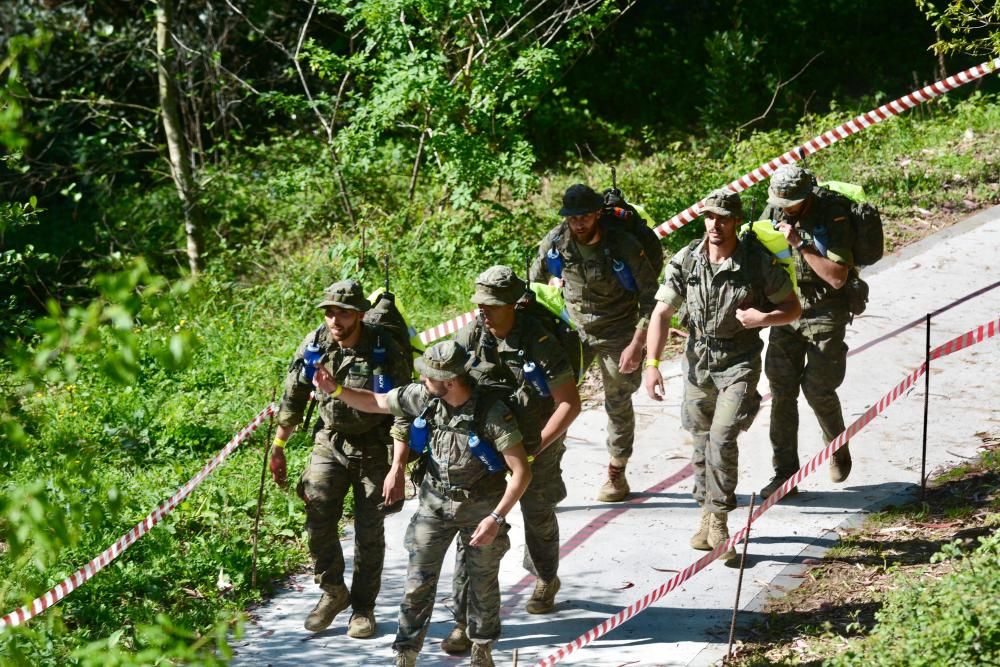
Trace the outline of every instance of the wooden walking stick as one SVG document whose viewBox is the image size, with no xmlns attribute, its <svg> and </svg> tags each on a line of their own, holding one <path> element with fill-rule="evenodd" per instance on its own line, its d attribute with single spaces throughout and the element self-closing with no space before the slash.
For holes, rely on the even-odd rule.
<svg viewBox="0 0 1000 667">
<path fill-rule="evenodd" d="M 267 437 L 264 449 L 263 461 L 252 539 L 253 547 L 251 578 L 251 586 L 256 588 L 256 583 L 258 547 L 259 527 L 264 497 L 264 490 L 270 452 L 272 441 L 272 436 L 274 417 L 273 413 L 269 417 Z M 274 403 L 276 396 L 276 389 L 272 389 L 271 403 Z"/>
<path fill-rule="evenodd" d="M 747 549 L 749 540 L 751 523 L 757 493 L 753 492 L 751 496 L 748 514 L 747 527 L 743 542 L 743 546 L 740 564 L 739 576 L 731 623 L 726 661 L 730 660 L 732 656 L 736 619 L 738 610 L 746 559 Z"/>
</svg>

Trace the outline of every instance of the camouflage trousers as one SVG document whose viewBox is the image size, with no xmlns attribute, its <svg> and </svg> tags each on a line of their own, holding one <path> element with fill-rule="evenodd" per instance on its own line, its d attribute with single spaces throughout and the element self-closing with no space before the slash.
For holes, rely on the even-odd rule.
<svg viewBox="0 0 1000 667">
<path fill-rule="evenodd" d="M 630 459 L 633 450 L 635 423 L 632 396 L 638 389 L 642 380 L 641 367 L 628 374 L 622 374 L 618 367 L 620 356 L 631 339 L 612 343 L 602 343 L 597 346 L 583 341 L 582 368 L 587 369 L 596 358 L 600 372 L 605 396 L 605 410 L 608 416 L 607 439 L 607 450 L 610 456 L 621 459 Z"/>
<path fill-rule="evenodd" d="M 726 382 L 715 383 L 710 377 L 700 385 L 685 379 L 682 409 L 682 424 L 693 436 L 692 466 L 694 470 L 693 496 L 700 506 L 711 512 L 729 512 L 737 507 L 735 492 L 738 479 L 738 435 L 750 426 L 760 406 L 761 397 L 756 389 L 760 374 L 759 361 L 755 367 L 747 367 L 744 373 L 734 377 L 730 372 Z"/>
<path fill-rule="evenodd" d="M 532 480 L 519 502 L 525 531 L 525 549 L 522 566 L 538 578 L 549 581 L 555 578 L 558 572 L 560 540 L 558 523 L 555 508 L 568 494 L 562 477 L 561 461 L 565 452 L 564 438 L 560 437 L 546 448 L 532 463 Z M 464 550 L 460 542 L 456 554 L 456 564 L 453 584 L 454 616 L 456 623 L 467 624 L 468 576 Z"/>
<path fill-rule="evenodd" d="M 398 630 L 393 645 L 395 651 L 419 651 L 423 644 L 433 611 L 440 572 L 447 550 L 457 535 L 459 549 L 463 552 L 467 579 L 467 594 L 463 603 L 468 636 L 473 642 L 488 644 L 500 637 L 500 593 L 498 575 L 501 559 L 509 549 L 508 527 L 503 527 L 493 542 L 485 547 L 471 547 L 469 542 L 478 524 L 494 509 L 502 494 L 497 494 L 462 500 L 439 491 L 428 476 L 420 487 L 420 504 L 407 529 L 404 543 L 409 555 L 403 601 L 400 607 Z"/>
<path fill-rule="evenodd" d="M 385 548 L 383 522 L 384 516 L 376 509 L 382 501 L 382 485 L 389 466 L 387 444 L 373 434 L 346 436 L 321 429 L 316 436 L 316 442 L 308 464 L 301 476 L 297 488 L 298 495 L 305 501 L 306 521 L 310 553 L 315 561 L 314 571 L 316 583 L 325 591 L 344 584 L 345 564 L 340 539 L 339 525 L 348 491 L 353 491 L 355 540 L 354 563 L 350 594 L 352 608 L 356 611 L 370 611 L 374 609 L 381 582 Z M 345 445 L 351 456 L 344 455 Z"/>
<path fill-rule="evenodd" d="M 845 343 L 846 323 L 842 318 L 805 318 L 792 325 L 771 328 L 769 342 L 765 358 L 765 371 L 772 393 L 770 436 L 773 452 L 773 464 L 776 476 L 787 477 L 799 470 L 797 439 L 799 423 L 798 396 L 800 388 L 816 417 L 823 433 L 824 441 L 828 443 L 845 429 L 840 401 L 836 391 L 845 378 L 847 347 Z"/>
</svg>

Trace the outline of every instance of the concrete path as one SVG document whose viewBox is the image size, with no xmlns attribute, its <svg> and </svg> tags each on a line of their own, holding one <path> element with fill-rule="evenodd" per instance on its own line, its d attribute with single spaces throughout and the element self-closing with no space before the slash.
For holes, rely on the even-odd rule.
<svg viewBox="0 0 1000 667">
<path fill-rule="evenodd" d="M 688 538 L 698 525 L 699 511 L 691 497 L 690 439 L 679 423 L 680 362 L 664 365 L 668 400 L 655 404 L 640 390 L 635 399 L 638 423 L 635 453 L 627 472 L 633 493 L 625 504 L 603 504 L 593 500 L 608 460 L 604 449 L 605 417 L 601 410 L 586 411 L 571 427 L 564 467 L 569 496 L 558 509 L 562 534 L 561 590 L 554 614 L 533 617 L 523 610 L 534 583 L 521 567 L 523 532 L 520 516 L 512 513 L 511 549 L 500 568 L 505 632 L 494 653 L 498 665 L 511 665 L 516 648 L 521 666 L 533 664 L 659 586 L 703 554 L 688 548 Z M 850 443 L 855 465 L 849 481 L 835 486 L 822 468 L 800 484 L 800 494 L 771 508 L 752 528 L 736 635 L 756 618 L 762 601 L 795 585 L 794 570 L 835 543 L 838 528 L 883 505 L 914 497 L 919 484 L 924 378 Z M 866 275 L 872 295 L 867 312 L 848 331 L 848 342 L 853 350 L 1000 279 L 996 266 L 1000 239 L 1000 209 L 991 209 L 887 258 Z M 402 536 L 416 501 L 409 501 L 403 512 L 388 520 L 386 565 L 377 614 L 380 632 L 372 640 L 352 640 L 345 635 L 346 612 L 327 631 L 311 636 L 301 623 L 319 595 L 309 576 L 299 576 L 256 613 L 244 639 L 236 643 L 236 665 L 389 665 L 406 562 Z M 567 658 L 566 665 L 707 665 L 724 657 L 739 571 L 715 562 L 635 618 Z M 927 472 L 974 456 L 983 432 L 1000 434 L 1000 337 L 932 363 Z M 925 330 L 923 323 L 852 356 L 840 395 L 849 424 L 924 360 Z M 767 404 L 741 442 L 739 509 L 731 514 L 730 528 L 745 524 L 750 495 L 771 478 Z M 933 347 L 1000 316 L 1000 288 L 992 289 L 933 318 Z M 418 665 L 459 665 L 468 661 L 445 655 L 437 644 L 449 632 L 452 559 L 446 560 L 428 639 Z M 801 405 L 800 458 L 803 463 L 821 448 L 821 434 L 804 400 Z"/>
</svg>

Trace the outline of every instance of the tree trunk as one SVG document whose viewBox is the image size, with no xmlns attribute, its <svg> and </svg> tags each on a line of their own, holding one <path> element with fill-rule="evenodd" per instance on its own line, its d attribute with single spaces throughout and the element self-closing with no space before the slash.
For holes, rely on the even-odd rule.
<svg viewBox="0 0 1000 667">
<path fill-rule="evenodd" d="M 196 188 L 192 172 L 190 150 L 182 127 L 173 69 L 171 37 L 173 20 L 173 0 L 158 0 L 156 4 L 156 47 L 160 105 L 172 176 L 182 205 L 187 243 L 187 253 L 190 270 L 193 276 L 199 272 L 199 220 Z"/>
</svg>

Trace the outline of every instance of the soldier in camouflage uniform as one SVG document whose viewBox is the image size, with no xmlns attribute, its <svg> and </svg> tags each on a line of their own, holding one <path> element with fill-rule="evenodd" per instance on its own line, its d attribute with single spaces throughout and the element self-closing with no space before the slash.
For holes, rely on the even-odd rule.
<svg viewBox="0 0 1000 667">
<path fill-rule="evenodd" d="M 706 221 L 706 235 L 675 254 L 667 266 L 664 284 L 659 288 L 647 338 L 647 357 L 643 379 L 648 395 L 662 401 L 664 386 L 658 363 L 673 313 L 686 303 L 690 333 L 685 347 L 682 423 L 695 439 L 691 462 L 695 472 L 693 496 L 702 508 L 701 524 L 691 540 L 691 547 L 708 551 L 729 540 L 727 514 L 736 507 L 735 491 L 738 472 L 738 434 L 750 427 L 762 400 L 756 389 L 761 371 L 761 327 L 785 324 L 795 319 L 801 310 L 788 274 L 779 266 L 772 255 L 755 240 L 739 241 L 736 230 L 743 216 L 739 195 L 724 189 L 715 191 L 705 199 L 702 211 Z M 719 557 L 729 564 L 737 558 L 732 547 Z"/>
<path fill-rule="evenodd" d="M 774 478 L 760 491 L 763 498 L 770 496 L 799 468 L 797 449 L 798 420 L 798 396 L 800 388 L 817 418 L 827 444 L 845 429 L 837 388 L 845 378 L 847 347 L 845 342 L 846 326 L 851 320 L 847 282 L 853 272 L 852 233 L 848 211 L 838 199 L 826 196 L 809 171 L 790 164 L 776 171 L 769 185 L 769 204 L 761 217 L 774 220 L 792 247 L 797 281 L 803 308 L 801 318 L 793 324 L 772 328 L 765 358 L 765 370 L 772 393 L 770 435 L 773 452 Z M 851 469 L 851 456 L 846 444 L 834 453 L 830 461 L 830 477 L 835 482 L 845 481 Z"/>
<path fill-rule="evenodd" d="M 348 627 L 348 636 L 359 638 L 370 637 L 375 633 L 374 605 L 380 588 L 384 555 L 383 515 L 380 510 L 383 482 L 389 467 L 391 417 L 362 413 L 333 400 L 325 391 L 315 391 L 319 414 L 310 460 L 297 485 L 297 494 L 305 500 L 310 553 L 315 560 L 315 580 L 324 593 L 304 623 L 307 630 L 317 632 L 327 628 L 338 613 L 350 605 L 353 611 Z M 283 488 L 286 483 L 285 443 L 302 420 L 314 385 L 306 378 L 304 355 L 307 345 L 317 345 L 340 382 L 352 387 L 373 388 L 373 350 L 378 338 L 386 350 L 386 367 L 379 372 L 388 374 L 398 386 L 410 381 L 409 364 L 390 335 L 382 335 L 381 328 L 361 321 L 370 305 L 357 281 L 346 280 L 328 286 L 318 307 L 324 311 L 325 324 L 306 337 L 297 350 L 286 380 L 277 420 L 278 427 L 270 463 L 273 479 Z M 355 528 L 355 550 L 353 576 L 350 593 L 344 583 L 345 566 L 339 535 L 339 522 L 342 517 L 345 497 L 353 489 Z"/>
<path fill-rule="evenodd" d="M 334 385 L 325 369 L 317 369 L 317 385 L 357 409 L 411 419 L 423 415 L 429 429 L 419 494 L 419 506 L 406 532 L 405 543 L 409 556 L 404 598 L 400 608 L 399 627 L 393 647 L 397 653 L 396 666 L 414 666 L 430 623 L 441 566 L 449 545 L 456 536 L 464 552 L 468 576 L 467 631 L 472 643 L 472 667 L 493 667 L 492 645 L 500 636 L 499 563 L 510 546 L 506 516 L 529 485 L 532 475 L 515 417 L 496 393 L 480 388 L 467 374 L 473 358 L 461 345 L 449 340 L 430 347 L 416 363 L 422 381 L 393 389 L 386 395 Z M 394 429 L 393 469 L 386 478 L 385 495 L 389 501 L 402 495 L 407 454 L 407 433 Z M 469 441 L 474 432 L 512 472 L 508 480 L 502 471 L 493 473 L 472 453 Z"/>
<path fill-rule="evenodd" d="M 588 367 L 596 357 L 601 372 L 608 423 L 607 447 L 610 457 L 606 480 L 598 491 L 597 500 L 605 502 L 623 501 L 630 491 L 624 470 L 633 450 L 635 420 L 631 397 L 641 383 L 641 363 L 648 319 L 653 309 L 657 278 L 638 240 L 623 230 L 614 229 L 600 222 L 604 199 L 587 185 L 576 184 L 566 190 L 560 213 L 566 219 L 545 236 L 530 271 L 531 281 L 546 283 L 553 279 L 560 280 L 570 317 L 580 334 L 583 345 L 583 368 Z M 556 266 L 562 277 L 551 273 Z"/>
<path fill-rule="evenodd" d="M 560 344 L 544 324 L 514 305 L 525 295 L 528 286 L 507 266 L 494 266 L 479 275 L 472 301 L 479 307 L 480 316 L 457 333 L 456 341 L 475 355 L 475 363 L 470 373 L 478 384 L 502 387 L 511 394 L 528 458 L 532 465 L 532 481 L 520 500 L 525 532 L 524 567 L 537 577 L 535 589 L 526 606 L 528 613 L 547 613 L 553 609 L 555 596 L 560 586 L 558 575 L 559 531 L 555 508 L 566 496 L 566 488 L 561 475 L 561 462 L 565 452 L 564 437 L 566 430 L 581 410 L 573 370 Z M 464 562 L 464 551 L 460 550 L 457 557 L 454 585 L 454 610 L 456 626 L 442 644 L 444 651 L 454 654 L 464 653 L 471 647 L 467 634 L 467 569 Z M 534 363 L 545 376 L 544 396 L 525 376 L 523 368 L 526 362 Z"/>
</svg>

